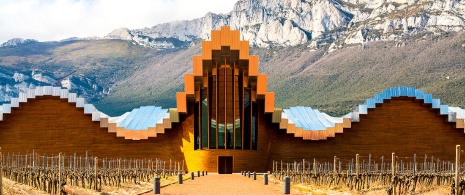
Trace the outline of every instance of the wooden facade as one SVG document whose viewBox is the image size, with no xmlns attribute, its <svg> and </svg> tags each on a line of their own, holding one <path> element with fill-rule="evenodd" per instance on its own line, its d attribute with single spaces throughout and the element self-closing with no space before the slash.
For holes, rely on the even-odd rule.
<svg viewBox="0 0 465 195">
<path fill-rule="evenodd" d="M 395 97 L 377 105 L 375 109 L 369 109 L 367 114 L 360 116 L 360 122 L 351 122 L 349 118 L 331 128 L 320 131 L 309 131 L 290 123 L 281 117 L 282 109 L 274 107 L 274 93 L 266 91 L 266 75 L 258 74 L 258 56 L 249 56 L 249 46 L 247 41 L 239 41 L 239 31 L 232 31 L 226 26 L 219 31 L 212 31 L 212 41 L 202 41 L 202 55 L 193 57 L 193 74 L 185 74 L 185 91 L 176 93 L 177 108 L 169 109 L 169 119 L 165 119 L 153 129 L 142 132 L 120 129 L 106 118 L 94 122 L 91 115 L 84 114 L 83 108 L 77 108 L 76 104 L 60 97 L 45 95 L 29 99 L 11 110 L 11 114 L 4 114 L 0 126 L 0 146 L 3 152 L 24 152 L 34 150 L 39 153 L 55 154 L 59 153 L 85 155 L 86 150 L 91 155 L 100 157 L 170 159 L 178 161 L 184 160 L 186 170 L 190 171 L 205 170 L 211 172 L 219 171 L 220 158 L 228 159 L 232 158 L 232 172 L 244 170 L 263 172 L 271 170 L 273 160 L 292 162 L 305 160 L 331 161 L 334 155 L 342 159 L 351 159 L 357 154 L 364 156 L 372 154 L 374 160 L 383 156 L 387 157 L 393 152 L 402 157 L 410 157 L 414 154 L 433 156 L 445 161 L 454 159 L 455 145 L 465 145 L 465 139 L 463 119 L 458 119 L 454 122 L 448 122 L 447 115 L 440 115 L 439 109 L 433 109 L 431 105 L 411 97 Z M 256 101 L 258 108 L 258 117 L 257 149 L 211 149 L 195 148 L 195 105 L 200 99 L 199 89 L 206 86 L 204 76 L 209 74 L 208 63 L 212 62 L 213 51 L 221 50 L 222 46 L 227 46 L 232 50 L 239 50 L 238 58 L 247 64 L 247 77 L 242 82 L 252 88 L 252 101 Z"/>
</svg>

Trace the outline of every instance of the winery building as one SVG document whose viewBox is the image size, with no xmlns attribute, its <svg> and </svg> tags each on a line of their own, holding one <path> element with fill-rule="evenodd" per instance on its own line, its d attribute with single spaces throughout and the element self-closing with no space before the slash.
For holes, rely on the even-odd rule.
<svg viewBox="0 0 465 195">
<path fill-rule="evenodd" d="M 267 75 L 258 73 L 259 57 L 249 55 L 249 42 L 240 40 L 240 32 L 226 27 L 211 32 L 211 41 L 202 41 L 202 52 L 200 56 L 193 56 L 193 73 L 184 75 L 184 91 L 173 94 L 177 104 L 176 108 L 165 109 L 160 107 L 150 106 L 141 107 L 117 117 L 109 117 L 66 89 L 48 86 L 29 90 L 12 99 L 10 104 L 0 105 L 0 146 L 3 152 L 23 152 L 35 150 L 36 152 L 77 154 L 84 155 L 86 150 L 92 155 L 100 157 L 170 159 L 185 162 L 185 169 L 189 171 L 203 170 L 222 173 L 240 172 L 241 170 L 266 171 L 271 170 L 273 160 L 282 160 L 288 162 L 317 159 L 321 161 L 332 160 L 333 156 L 344 158 L 353 158 L 355 154 L 366 155 L 371 154 L 375 157 L 388 156 L 393 152 L 400 156 L 408 156 L 428 154 L 444 160 L 452 160 L 455 156 L 455 144 L 465 145 L 464 123 L 465 109 L 441 105 L 439 99 L 433 99 L 432 95 L 411 87 L 396 87 L 384 90 L 370 98 L 352 112 L 342 117 L 332 117 L 313 108 L 300 106 L 283 109 L 275 107 L 274 92 L 267 91 Z"/>
</svg>

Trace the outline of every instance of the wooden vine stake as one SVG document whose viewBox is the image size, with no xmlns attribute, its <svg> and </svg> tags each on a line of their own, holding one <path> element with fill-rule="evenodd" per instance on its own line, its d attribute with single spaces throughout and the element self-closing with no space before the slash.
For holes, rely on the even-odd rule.
<svg viewBox="0 0 465 195">
<path fill-rule="evenodd" d="M 395 153 L 392 153 L 392 159 L 391 166 L 392 174 L 391 178 L 392 186 L 392 194 L 396 194 L 396 190 L 395 179 L 394 179 L 396 174 L 396 170 L 395 163 L 396 165 L 395 158 Z"/>
<path fill-rule="evenodd" d="M 61 160 L 62 160 L 61 157 L 61 153 L 59 153 L 58 160 L 58 187 L 57 192 L 59 189 L 61 193 L 61 171 L 62 173 Z"/>
<path fill-rule="evenodd" d="M 456 145 L 456 154 L 455 171 L 455 194 L 458 195 L 459 193 L 460 170 L 460 145 Z"/>
<path fill-rule="evenodd" d="M 336 178 L 337 172 L 337 166 L 336 168 L 337 160 L 337 156 L 334 156 L 333 169 L 333 178 Z"/>
<path fill-rule="evenodd" d="M 3 171 L 2 172 L 3 168 L 3 161 L 2 157 L 3 157 L 1 149 L 1 146 L 0 149 L 0 195 L 3 195 L 3 187 L 2 183 Z"/>
</svg>

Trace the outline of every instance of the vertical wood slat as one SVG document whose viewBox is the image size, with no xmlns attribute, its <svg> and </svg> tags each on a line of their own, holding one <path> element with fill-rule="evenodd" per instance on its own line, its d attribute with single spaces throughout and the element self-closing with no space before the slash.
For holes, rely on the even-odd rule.
<svg viewBox="0 0 465 195">
<path fill-rule="evenodd" d="M 192 95 L 194 94 L 195 88 L 194 75 L 192 74 L 184 74 L 184 91 L 186 95 Z"/>
<path fill-rule="evenodd" d="M 275 96 L 274 92 L 266 92 L 265 97 L 265 113 L 273 113 L 274 111 L 274 102 Z"/>
<path fill-rule="evenodd" d="M 351 123 L 352 123 L 350 118 L 343 118 L 343 128 L 351 128 Z M 338 131 L 337 133 L 339 133 Z"/>
<path fill-rule="evenodd" d="M 215 132 L 216 138 L 216 149 L 218 149 L 218 145 L 219 139 L 218 141 L 219 135 L 218 131 L 219 132 L 218 128 L 219 124 L 218 120 L 219 116 L 218 110 L 219 102 L 218 104 L 219 92 L 219 74 L 219 68 L 217 63 L 216 65 L 216 95 L 216 114 L 216 134 Z"/>
<path fill-rule="evenodd" d="M 287 129 L 288 127 L 288 119 L 281 119 L 281 121 L 279 125 L 279 128 L 282 129 Z"/>
<path fill-rule="evenodd" d="M 233 72 L 232 77 L 233 75 L 232 83 L 233 91 L 232 95 L 233 107 L 233 145 L 233 149 L 236 149 L 236 121 L 235 123 L 236 117 L 236 93 L 239 93 L 237 92 L 236 91 L 236 69 L 238 73 L 238 70 L 235 65 L 235 63 L 233 67 Z"/>
<path fill-rule="evenodd" d="M 206 96 L 207 100 L 207 114 L 208 118 L 207 123 L 208 127 L 207 128 L 207 150 L 210 146 L 210 138 L 211 120 L 211 115 L 209 107 L 211 104 L 211 100 L 210 95 L 209 78 L 210 76 L 207 71 L 206 75 L 207 77 L 206 82 L 206 86 L 205 90 L 207 90 Z"/>
<path fill-rule="evenodd" d="M 231 33 L 231 47 L 230 45 L 231 50 L 239 50 L 240 48 L 240 31 L 238 30 L 232 30 Z"/>
<path fill-rule="evenodd" d="M 251 118 L 249 137 L 250 137 L 249 142 L 250 146 L 249 144 L 250 148 L 248 149 L 252 149 L 253 147 L 253 143 L 252 145 L 253 140 L 252 133 L 254 131 L 253 126 L 253 122 L 255 121 L 251 120 L 253 119 L 253 115 L 254 105 L 251 101 L 250 105 L 251 109 L 250 110 L 250 116 Z"/>
<path fill-rule="evenodd" d="M 224 133 L 223 142 L 224 148 L 227 148 L 226 135 L 227 137 L 227 68 L 223 68 L 224 70 L 224 119 L 225 117 L 224 124 Z M 226 65 L 226 61 L 225 64 L 223 65 Z"/>
<path fill-rule="evenodd" d="M 222 27 L 221 28 L 221 46 L 230 46 L 231 44 L 231 31 L 229 26 L 224 26 Z"/>
<path fill-rule="evenodd" d="M 338 125 L 336 122 L 335 127 L 328 127 L 327 130 L 327 136 L 330 137 L 335 137 L 335 135 L 336 129 Z"/>
<path fill-rule="evenodd" d="M 3 174 L 3 156 L 2 149 L 0 146 L 0 195 L 3 195 L 3 180 L 2 182 Z"/>
<path fill-rule="evenodd" d="M 258 68 L 258 62 L 259 64 L 258 56 L 249 56 L 248 61 L 249 64 L 248 69 L 248 75 L 251 76 L 257 76 L 259 75 Z"/>
<path fill-rule="evenodd" d="M 177 111 L 179 113 L 187 113 L 186 97 L 186 93 L 184 92 L 177 92 L 176 95 Z"/>
<path fill-rule="evenodd" d="M 300 127 L 296 127 L 295 130 L 294 137 L 302 137 L 303 135 L 303 129 Z"/>
<path fill-rule="evenodd" d="M 211 31 L 211 35 L 212 49 L 215 50 L 221 50 L 221 43 L 222 35 L 221 37 L 222 32 L 218 30 L 213 30 Z"/>
<path fill-rule="evenodd" d="M 204 76 L 202 75 L 203 71 L 203 63 L 202 65 L 203 60 L 202 60 L 201 56 L 194 56 L 192 57 L 193 61 L 193 72 L 194 76 Z"/>
<path fill-rule="evenodd" d="M 267 76 L 264 74 L 259 74 L 257 78 L 257 95 L 265 95 L 266 91 L 267 80 Z"/>
<path fill-rule="evenodd" d="M 198 128 L 199 144 L 199 148 L 198 148 L 199 150 L 202 149 L 202 140 L 203 142 L 202 135 L 202 116 L 201 118 L 202 114 L 202 101 L 201 99 L 203 98 L 199 98 L 198 108 L 198 112 L 197 114 L 201 117 L 197 117 L 198 121 Z M 202 96 L 202 92 L 203 91 L 199 90 L 200 95 L 198 96 Z"/>
<path fill-rule="evenodd" d="M 249 42 L 247 41 L 240 41 L 240 50 L 239 48 L 240 56 L 239 54 L 240 58 L 241 59 L 248 59 L 249 57 Z"/>
<path fill-rule="evenodd" d="M 205 60 L 211 60 L 212 58 L 212 42 L 210 41 L 202 41 L 202 59 Z"/>
<path fill-rule="evenodd" d="M 344 125 L 343 123 L 335 123 L 334 134 L 337 133 L 343 133 Z"/>
<path fill-rule="evenodd" d="M 244 113 L 245 107 L 244 103 L 244 99 L 245 89 L 244 84 L 240 90 L 242 91 L 242 96 L 240 101 L 242 102 L 242 106 L 240 110 L 241 110 L 241 133 L 242 131 L 241 136 L 241 149 L 244 150 L 244 128 L 245 124 L 244 120 L 245 122 Z M 243 73 L 242 73 L 243 75 L 245 74 Z"/>
</svg>

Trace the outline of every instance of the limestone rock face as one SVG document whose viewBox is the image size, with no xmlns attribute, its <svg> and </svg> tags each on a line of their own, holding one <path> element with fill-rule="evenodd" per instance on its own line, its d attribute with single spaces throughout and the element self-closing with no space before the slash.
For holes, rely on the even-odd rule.
<svg viewBox="0 0 465 195">
<path fill-rule="evenodd" d="M 129 29 L 127 28 L 119 28 L 121 29 L 116 29 L 111 32 L 111 33 L 106 36 L 109 38 L 125 40 L 132 40 L 132 35 Z"/>
<path fill-rule="evenodd" d="M 0 47 L 14 47 L 38 42 L 37 40 L 31 39 L 14 38 L 12 39 L 11 39 L 4 43 L 0 45 Z"/>
<path fill-rule="evenodd" d="M 138 44 L 151 46 L 159 44 L 155 40 L 160 38 L 164 39 L 169 38 L 186 43 L 180 45 L 187 45 L 194 40 L 203 39 L 210 39 L 210 31 L 227 25 L 234 29 L 241 31 L 241 39 L 249 40 L 251 45 L 261 47 L 286 46 L 293 46 L 310 42 L 314 43 L 319 42 L 332 43 L 338 39 L 339 48 L 345 44 L 362 44 L 367 41 L 390 39 L 421 32 L 431 32 L 458 31 L 464 29 L 465 1 L 457 0 L 446 0 L 442 1 L 430 0 L 239 0 L 234 6 L 230 13 L 224 14 L 207 13 L 204 17 L 191 20 L 177 21 L 157 25 L 149 28 L 137 29 L 118 29 L 109 34 L 108 38 L 117 38 L 125 40 L 132 40 Z M 166 42 L 164 47 L 177 47 L 176 44 Z"/>
</svg>

